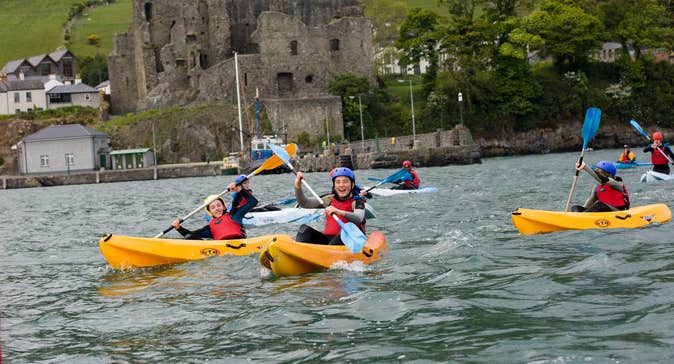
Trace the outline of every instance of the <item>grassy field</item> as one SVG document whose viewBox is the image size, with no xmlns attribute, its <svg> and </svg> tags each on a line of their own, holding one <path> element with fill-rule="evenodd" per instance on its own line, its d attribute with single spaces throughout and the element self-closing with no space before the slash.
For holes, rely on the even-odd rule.
<svg viewBox="0 0 674 364">
<path fill-rule="evenodd" d="M 77 18 L 72 24 L 71 31 L 70 45 L 68 47 L 77 57 L 92 56 L 97 54 L 108 55 L 112 50 L 113 34 L 120 33 L 126 32 L 131 21 L 132 7 L 132 0 L 117 0 L 116 3 L 106 5 L 90 9 L 82 16 Z M 88 43 L 87 38 L 91 34 L 97 34 L 101 39 L 98 45 L 92 45 Z"/>
<path fill-rule="evenodd" d="M 0 21 L 3 25 L 0 29 L 0 68 L 8 61 L 52 52 L 64 44 L 62 27 L 67 18 L 68 11 L 71 5 L 79 0 L 0 0 Z"/>
</svg>

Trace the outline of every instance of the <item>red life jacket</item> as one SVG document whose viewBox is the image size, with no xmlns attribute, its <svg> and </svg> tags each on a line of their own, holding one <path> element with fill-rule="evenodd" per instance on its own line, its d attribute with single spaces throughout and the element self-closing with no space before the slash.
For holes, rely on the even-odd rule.
<svg viewBox="0 0 674 364">
<path fill-rule="evenodd" d="M 352 197 L 344 201 L 339 201 L 335 198 L 333 198 L 329 205 L 344 211 L 353 212 L 354 210 L 355 201 Z M 341 228 L 338 224 L 333 217 L 326 217 L 326 222 L 323 234 L 333 236 L 340 234 Z M 346 218 L 336 215 L 339 219 L 345 223 L 349 222 Z M 364 232 L 365 228 L 364 222 L 363 224 L 357 225 L 360 230 Z"/>
<path fill-rule="evenodd" d="M 245 205 L 247 202 L 246 196 L 242 195 L 241 196 L 239 203 L 237 207 L 241 207 Z M 253 195 L 252 190 L 247 190 L 250 195 Z"/>
<path fill-rule="evenodd" d="M 213 218 L 209 223 L 210 230 L 214 240 L 221 240 L 237 238 L 245 238 L 245 234 L 243 233 L 242 228 L 238 223 L 231 219 L 230 215 L 227 212 L 218 218 Z"/>
<path fill-rule="evenodd" d="M 420 182 L 419 176 L 418 175 L 416 171 L 412 170 L 410 170 L 409 173 L 413 176 L 413 180 L 412 181 L 408 180 L 405 180 L 404 183 L 405 186 L 412 187 L 416 189 L 419 188 Z"/>
<path fill-rule="evenodd" d="M 653 149 L 651 157 L 652 164 L 657 165 L 668 164 L 669 162 L 666 157 L 664 153 L 664 147 L 656 148 L 653 145 L 652 149 Z"/>
<path fill-rule="evenodd" d="M 630 205 L 629 194 L 627 188 L 623 183 L 623 192 L 616 189 L 607 184 L 599 184 L 596 188 L 596 196 L 598 200 L 610 206 L 617 208 L 629 207 Z"/>
</svg>

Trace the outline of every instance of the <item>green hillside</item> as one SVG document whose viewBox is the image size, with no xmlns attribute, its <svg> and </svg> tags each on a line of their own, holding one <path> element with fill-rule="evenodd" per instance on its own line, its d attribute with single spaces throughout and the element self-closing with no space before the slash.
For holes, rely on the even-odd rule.
<svg viewBox="0 0 674 364">
<path fill-rule="evenodd" d="M 78 57 L 93 56 L 97 54 L 108 55 L 112 49 L 113 34 L 118 33 L 122 33 L 126 31 L 131 21 L 132 7 L 132 0 L 117 0 L 115 3 L 97 7 L 86 11 L 82 16 L 77 18 L 71 25 L 69 49 Z M 93 45 L 89 44 L 87 38 L 91 34 L 95 34 L 100 37 L 100 41 L 98 45 Z"/>
</svg>

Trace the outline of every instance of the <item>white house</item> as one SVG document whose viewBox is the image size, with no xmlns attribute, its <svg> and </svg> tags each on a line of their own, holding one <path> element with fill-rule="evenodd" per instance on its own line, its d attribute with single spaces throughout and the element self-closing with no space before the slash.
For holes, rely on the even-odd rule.
<svg viewBox="0 0 674 364">
<path fill-rule="evenodd" d="M 19 172 L 24 174 L 39 173 L 50 173 L 97 170 L 102 167 L 108 167 L 109 154 L 111 149 L 109 145 L 110 139 L 108 135 L 97 130 L 78 124 L 70 124 L 68 125 L 52 125 L 25 137 L 13 147 L 18 153 Z"/>
<path fill-rule="evenodd" d="M 43 84 L 40 80 L 27 80 L 5 81 L 0 80 L 0 114 L 17 114 L 20 112 L 29 112 L 42 110 L 47 108 L 46 100 L 46 96 Z"/>
<path fill-rule="evenodd" d="M 96 108 L 100 107 L 100 102 L 99 91 L 92 87 L 82 83 L 76 83 L 78 84 L 70 85 L 56 86 L 47 91 L 47 108 L 51 109 L 69 106 L 86 106 Z"/>
<path fill-rule="evenodd" d="M 110 81 L 104 81 L 94 87 L 100 92 L 102 90 L 105 95 L 109 95 L 111 94 Z"/>
</svg>

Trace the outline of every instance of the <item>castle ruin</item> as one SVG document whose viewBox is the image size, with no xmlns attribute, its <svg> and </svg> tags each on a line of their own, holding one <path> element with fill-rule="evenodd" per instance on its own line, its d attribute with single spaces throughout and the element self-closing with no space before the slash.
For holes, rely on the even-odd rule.
<svg viewBox="0 0 674 364">
<path fill-rule="evenodd" d="M 111 98 L 112 113 L 118 114 L 159 107 L 197 102 L 236 102 L 236 87 L 234 53 L 238 53 L 239 77 L 243 97 L 252 102 L 257 88 L 276 133 L 286 133 L 291 140 L 302 130 L 318 135 L 325 132 L 326 113 L 330 119 L 330 135 L 343 136 L 340 98 L 329 93 L 328 84 L 338 75 L 349 73 L 367 77 L 372 81 L 372 24 L 363 14 L 360 0 L 135 0 L 133 6 L 133 21 L 128 31 L 115 37 L 113 52 L 108 58 L 112 93 Z"/>
</svg>

